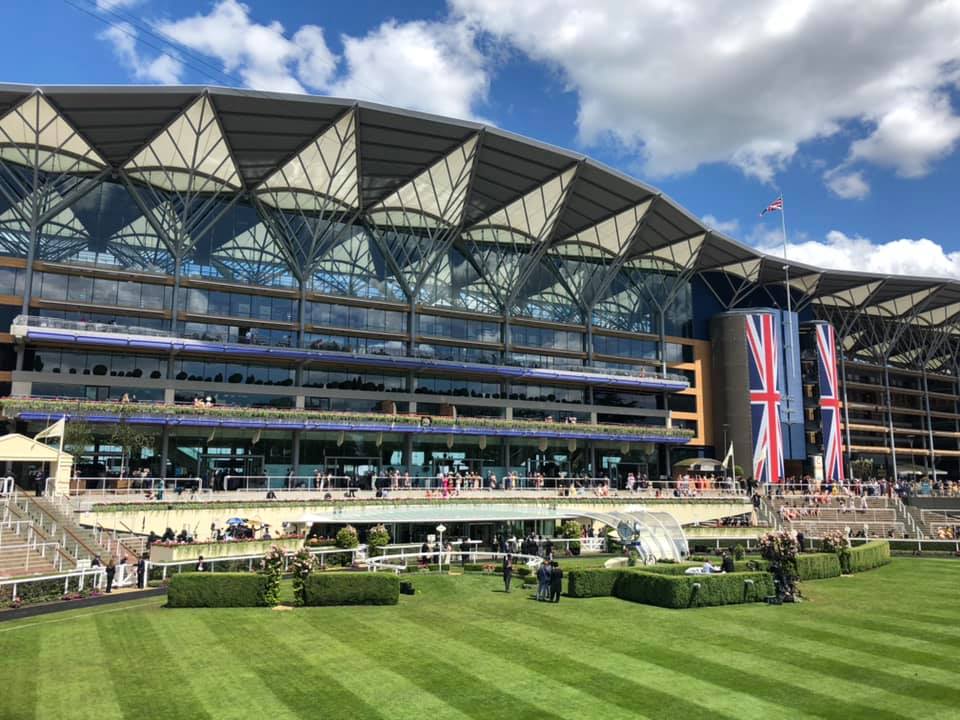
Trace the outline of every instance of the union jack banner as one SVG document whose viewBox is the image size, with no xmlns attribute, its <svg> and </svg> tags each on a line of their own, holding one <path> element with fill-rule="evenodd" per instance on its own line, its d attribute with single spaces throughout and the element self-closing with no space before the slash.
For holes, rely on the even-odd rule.
<svg viewBox="0 0 960 720">
<path fill-rule="evenodd" d="M 770 212 L 779 211 L 783 211 L 783 198 L 784 197 L 780 196 L 766 207 L 760 214 L 760 218 L 761 217 Z"/>
<path fill-rule="evenodd" d="M 835 483 L 843 479 L 842 444 L 840 428 L 841 406 L 838 373 L 835 330 L 830 324 L 819 323 L 815 325 L 819 365 L 819 381 L 820 397 L 819 401 L 824 449 L 824 479 Z"/>
<path fill-rule="evenodd" d="M 753 477 L 759 483 L 778 484 L 783 480 L 784 464 L 780 411 L 781 395 L 779 388 L 779 345 L 774 315 L 765 313 L 746 315 L 746 334 L 748 349 L 749 386 L 753 439 Z"/>
</svg>

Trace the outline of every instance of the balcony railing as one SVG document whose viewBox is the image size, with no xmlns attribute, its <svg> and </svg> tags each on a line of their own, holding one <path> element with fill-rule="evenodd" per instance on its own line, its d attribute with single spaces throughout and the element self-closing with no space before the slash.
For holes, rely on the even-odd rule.
<svg viewBox="0 0 960 720">
<path fill-rule="evenodd" d="M 41 340 L 71 339 L 89 343 L 142 349 L 232 353 L 247 356 L 261 356 L 268 358 L 342 362 L 351 365 L 372 365 L 400 370 L 419 369 L 453 370 L 543 381 L 547 380 L 581 382 L 589 384 L 648 388 L 657 390 L 678 391 L 690 387 L 686 376 L 674 373 L 665 373 L 641 366 L 630 370 L 564 363 L 545 365 L 520 355 L 510 354 L 498 365 L 494 356 L 491 363 L 446 360 L 438 359 L 426 351 L 401 349 L 394 353 L 361 353 L 319 342 L 309 348 L 226 342 L 221 338 L 210 336 L 179 337 L 167 331 L 130 326 L 21 315 L 14 319 L 11 330 L 14 335 Z M 104 335 L 119 335 L 123 338 L 97 337 Z M 81 336 L 84 332 L 98 334 Z"/>
<path fill-rule="evenodd" d="M 187 404 L 106 402 L 68 399 L 6 398 L 0 401 L 3 415 L 29 421 L 52 421 L 64 416 L 94 423 L 114 423 L 125 421 L 132 424 L 275 429 L 285 430 L 415 433 L 419 434 L 599 440 L 622 442 L 655 442 L 681 444 L 689 442 L 694 433 L 688 429 L 656 426 L 572 423 L 518 420 L 497 418 L 451 417 L 405 414 L 349 413 L 226 406 L 199 407 Z"/>
</svg>

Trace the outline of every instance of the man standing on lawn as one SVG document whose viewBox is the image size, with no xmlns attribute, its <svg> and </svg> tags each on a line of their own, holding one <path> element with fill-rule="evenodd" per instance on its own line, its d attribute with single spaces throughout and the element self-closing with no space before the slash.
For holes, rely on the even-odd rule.
<svg viewBox="0 0 960 720">
<path fill-rule="evenodd" d="M 537 570 L 538 586 L 537 601 L 546 601 L 550 599 L 551 568 L 550 563 L 545 561 L 541 563 Z"/>
<path fill-rule="evenodd" d="M 513 564 L 512 555 L 508 553 L 504 557 L 502 568 L 502 573 L 505 591 L 506 593 L 510 593 L 510 587 L 513 571 Z"/>
<path fill-rule="evenodd" d="M 559 603 L 560 595 L 562 591 L 562 584 L 563 572 L 558 562 L 554 561 L 551 563 L 550 578 L 550 587 L 551 591 L 550 596 L 551 601 L 555 603 Z"/>
</svg>

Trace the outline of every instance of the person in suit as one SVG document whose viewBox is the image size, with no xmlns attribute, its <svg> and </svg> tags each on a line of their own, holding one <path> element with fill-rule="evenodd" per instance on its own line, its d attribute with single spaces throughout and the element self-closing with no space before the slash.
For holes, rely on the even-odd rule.
<svg viewBox="0 0 960 720">
<path fill-rule="evenodd" d="M 147 577 L 146 576 L 146 560 L 147 556 L 146 553 L 142 553 L 138 558 L 137 567 L 137 586 L 140 590 L 146 588 Z"/>
<path fill-rule="evenodd" d="M 733 557 L 729 551 L 724 551 L 721 564 L 721 568 L 722 572 L 726 573 L 730 573 L 735 572 L 735 565 Z"/>
<path fill-rule="evenodd" d="M 470 546 L 465 537 L 460 543 L 461 557 L 461 565 L 463 566 L 468 563 L 469 559 L 469 554 Z"/>
<path fill-rule="evenodd" d="M 106 573 L 106 586 L 105 593 L 112 593 L 112 588 L 116 572 L 116 565 L 115 560 L 112 556 L 108 558 L 105 571 Z"/>
<path fill-rule="evenodd" d="M 550 599 L 551 589 L 551 566 L 549 562 L 542 562 L 537 570 L 538 586 L 537 600 L 542 601 L 546 601 Z"/>
<path fill-rule="evenodd" d="M 550 580 L 550 600 L 555 603 L 559 603 L 560 596 L 562 589 L 562 584 L 563 572 L 558 562 L 554 561 L 551 563 Z"/>
<path fill-rule="evenodd" d="M 510 593 L 510 587 L 513 571 L 513 564 L 512 555 L 506 554 L 504 557 L 502 568 L 502 573 L 505 591 L 506 593 Z"/>
</svg>

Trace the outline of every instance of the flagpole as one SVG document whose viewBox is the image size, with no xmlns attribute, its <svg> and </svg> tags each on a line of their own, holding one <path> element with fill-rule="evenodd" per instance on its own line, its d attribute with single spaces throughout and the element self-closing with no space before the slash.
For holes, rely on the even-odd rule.
<svg viewBox="0 0 960 720">
<path fill-rule="evenodd" d="M 780 197 L 781 226 L 782 231 L 786 302 L 787 315 L 786 329 L 787 337 L 784 343 L 784 350 L 789 350 L 787 355 L 788 370 L 791 374 L 793 370 L 792 333 L 792 296 L 790 284 L 788 253 L 789 244 L 785 221 L 785 204 L 782 191 Z M 791 404 L 791 400 L 788 383 L 789 376 L 784 380 L 786 417 L 788 422 L 793 421 L 793 414 Z"/>
</svg>

